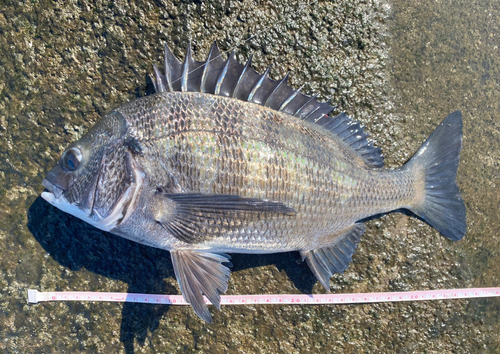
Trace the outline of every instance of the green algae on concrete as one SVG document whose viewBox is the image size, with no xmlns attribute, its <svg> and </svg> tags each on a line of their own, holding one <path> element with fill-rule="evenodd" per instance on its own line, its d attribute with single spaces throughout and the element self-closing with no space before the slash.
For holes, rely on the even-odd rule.
<svg viewBox="0 0 500 354">
<path fill-rule="evenodd" d="M 354 353 L 474 352 L 495 353 L 499 351 L 499 299 L 469 300 L 342 306 L 227 306 L 213 312 L 214 324 L 206 325 L 187 307 L 102 303 L 62 303 L 26 304 L 26 289 L 179 293 L 168 252 L 142 246 L 102 232 L 51 207 L 39 198 L 42 178 L 66 146 L 114 106 L 152 91 L 147 77 L 153 63 L 162 63 L 162 46 L 166 41 L 181 59 L 190 41 L 196 58 L 204 58 L 215 39 L 223 50 L 235 49 L 241 62 L 254 53 L 254 67 L 261 72 L 272 63 L 271 77 L 278 78 L 291 71 L 290 84 L 340 104 L 338 111 L 346 111 L 364 124 L 384 152 L 389 168 L 403 164 L 448 113 L 458 108 L 464 112 L 464 146 L 458 179 L 467 206 L 469 230 L 464 240 L 453 244 L 420 221 L 402 214 L 392 214 L 371 222 L 348 271 L 332 278 L 332 292 L 363 292 L 416 290 L 499 285 L 499 218 L 496 212 L 500 204 L 499 85 L 500 12 L 495 0 L 421 2 L 360 0 L 348 1 L 284 1 L 50 1 L 3 2 L 0 6 L 0 274 L 0 351 L 7 353 L 118 352 L 293 353 L 337 352 Z M 304 263 L 300 265 L 298 253 L 273 255 L 234 255 L 228 294 L 324 292 Z"/>
</svg>

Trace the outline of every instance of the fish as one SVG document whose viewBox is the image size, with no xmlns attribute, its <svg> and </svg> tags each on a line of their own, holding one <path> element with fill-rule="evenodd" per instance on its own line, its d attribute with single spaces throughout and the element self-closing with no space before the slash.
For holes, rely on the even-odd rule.
<svg viewBox="0 0 500 354">
<path fill-rule="evenodd" d="M 324 288 L 329 291 L 332 274 L 346 271 L 366 228 L 364 221 L 377 215 L 407 209 L 454 242 L 466 234 L 466 209 L 456 181 L 463 131 L 462 115 L 459 110 L 448 115 L 407 163 L 396 169 L 385 168 L 381 149 L 375 146 L 362 126 L 343 113 L 332 116 L 333 106 L 288 86 L 288 74 L 280 80 L 269 79 L 270 66 L 262 75 L 252 68 L 251 57 L 244 65 L 238 62 L 234 50 L 225 60 L 214 42 L 205 61 L 194 61 L 190 45 L 183 61 L 177 59 L 166 44 L 164 52 L 164 72 L 154 65 L 151 77 L 156 93 L 123 104 L 105 115 L 78 140 L 69 145 L 42 182 L 45 190 L 40 196 L 54 206 L 100 229 L 136 242 L 170 251 L 174 272 L 182 295 L 201 319 L 210 323 L 212 318 L 204 296 L 220 311 L 220 295 L 227 291 L 230 274 L 230 253 L 262 254 L 297 251 Z"/>
</svg>

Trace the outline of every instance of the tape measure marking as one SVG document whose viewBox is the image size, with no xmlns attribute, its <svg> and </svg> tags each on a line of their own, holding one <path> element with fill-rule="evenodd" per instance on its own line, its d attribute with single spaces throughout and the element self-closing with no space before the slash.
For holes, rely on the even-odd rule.
<svg viewBox="0 0 500 354">
<path fill-rule="evenodd" d="M 281 295 L 277 294 L 261 295 L 221 295 L 221 305 L 268 304 L 292 304 L 296 305 L 315 304 L 353 304 L 358 303 L 362 304 L 371 303 L 438 300 L 473 298 L 500 297 L 500 288 L 473 288 L 469 289 L 434 290 L 401 292 L 364 293 L 342 294 L 291 294 Z M 28 303 L 34 303 L 50 301 L 91 301 L 124 302 L 178 305 L 189 305 L 181 295 L 169 295 L 99 292 L 39 292 L 33 289 L 28 289 Z M 205 298 L 206 304 L 211 304 L 209 300 Z"/>
</svg>

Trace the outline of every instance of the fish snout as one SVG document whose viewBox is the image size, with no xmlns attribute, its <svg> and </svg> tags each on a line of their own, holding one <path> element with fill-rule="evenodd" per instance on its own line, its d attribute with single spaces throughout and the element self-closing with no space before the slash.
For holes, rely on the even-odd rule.
<svg viewBox="0 0 500 354">
<path fill-rule="evenodd" d="M 65 190 L 46 179 L 43 179 L 42 184 L 48 191 L 44 191 L 44 193 L 48 193 L 49 192 L 53 194 L 56 199 L 60 197 L 64 191 Z"/>
<path fill-rule="evenodd" d="M 60 165 L 58 164 L 48 172 L 45 178 L 42 182 L 42 185 L 49 191 L 54 194 L 54 198 L 59 198 L 63 193 L 64 191 L 68 190 L 72 182 L 73 182 L 74 176 L 70 173 L 62 169 Z"/>
</svg>

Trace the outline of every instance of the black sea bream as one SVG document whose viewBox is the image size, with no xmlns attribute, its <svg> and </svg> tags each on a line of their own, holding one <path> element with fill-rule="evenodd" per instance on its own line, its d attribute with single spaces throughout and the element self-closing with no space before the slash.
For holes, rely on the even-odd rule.
<svg viewBox="0 0 500 354">
<path fill-rule="evenodd" d="M 230 271 L 225 264 L 230 259 L 226 253 L 269 253 L 299 251 L 318 280 L 328 290 L 331 275 L 346 269 L 365 229 L 362 220 L 374 215 L 404 208 L 418 215 L 448 238 L 459 241 L 465 234 L 465 208 L 455 181 L 462 141 L 462 117 L 458 110 L 447 117 L 407 164 L 396 170 L 384 169 L 381 151 L 369 142 L 363 128 L 343 114 L 333 117 L 327 116 L 334 108 L 287 86 L 287 77 L 280 81 L 268 79 L 268 69 L 262 76 L 253 70 L 249 60 L 244 66 L 236 61 L 234 53 L 224 61 L 214 43 L 206 62 L 193 61 L 189 48 L 183 63 L 179 62 L 166 46 L 164 75 L 154 66 L 155 94 L 124 104 L 106 115 L 79 140 L 70 145 L 42 183 L 47 188 L 42 197 L 55 206 L 101 229 L 140 243 L 170 251 L 175 272 L 182 294 L 202 320 L 212 321 L 203 294 L 220 309 L 220 293 L 226 292 Z"/>
</svg>

